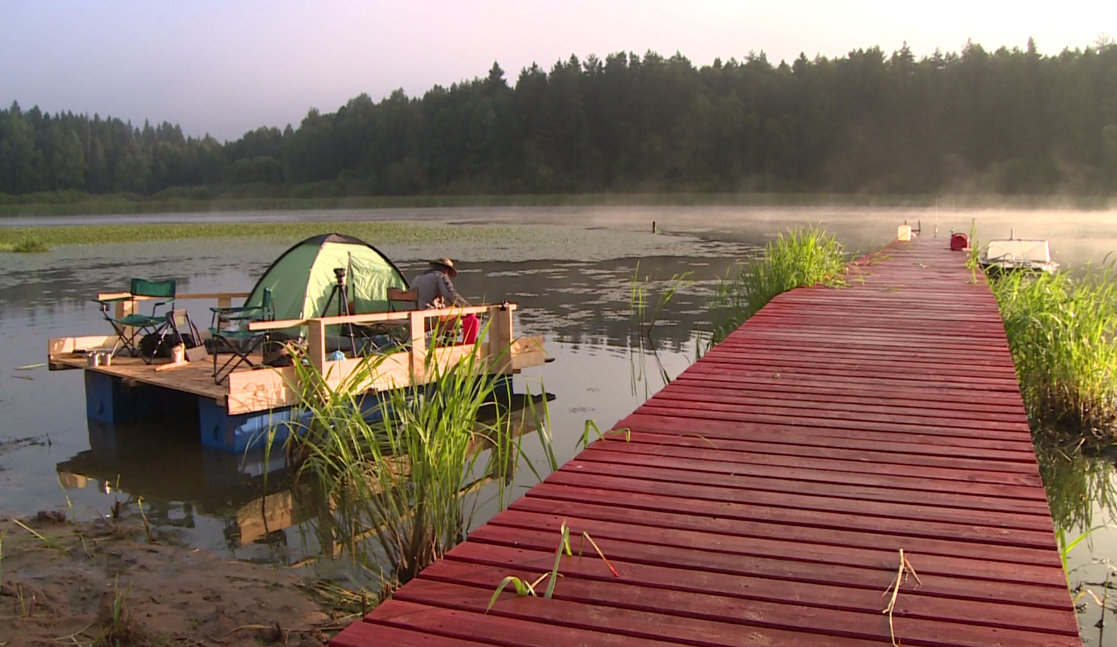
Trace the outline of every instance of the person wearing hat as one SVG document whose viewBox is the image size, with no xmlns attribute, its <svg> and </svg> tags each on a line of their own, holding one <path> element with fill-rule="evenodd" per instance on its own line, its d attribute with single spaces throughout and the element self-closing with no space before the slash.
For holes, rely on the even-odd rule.
<svg viewBox="0 0 1117 647">
<path fill-rule="evenodd" d="M 428 262 L 430 268 L 413 278 L 411 288 L 417 291 L 417 301 L 420 308 L 433 309 L 455 306 L 469 307 L 470 303 L 457 292 L 450 278 L 457 277 L 457 271 L 452 260 L 446 257 Z M 479 320 L 475 315 L 471 314 L 460 318 L 464 336 L 464 344 L 475 343 L 479 327 Z M 457 326 L 457 317 L 445 317 L 442 322 Z"/>
</svg>

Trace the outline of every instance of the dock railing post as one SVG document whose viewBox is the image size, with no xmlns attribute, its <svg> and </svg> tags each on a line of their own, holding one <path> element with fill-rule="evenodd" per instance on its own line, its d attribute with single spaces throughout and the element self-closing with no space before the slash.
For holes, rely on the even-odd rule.
<svg viewBox="0 0 1117 647">
<path fill-rule="evenodd" d="M 426 316 L 424 311 L 419 310 L 410 312 L 410 352 L 412 381 L 416 384 L 425 381 L 425 364 L 427 351 L 426 344 Z"/>
<path fill-rule="evenodd" d="M 221 296 L 217 298 L 217 307 L 220 309 L 225 310 L 231 307 L 232 303 L 231 297 L 227 296 Z M 229 322 L 218 319 L 218 323 L 219 329 L 224 329 L 228 327 Z"/>
<path fill-rule="evenodd" d="M 512 335 L 512 308 L 504 306 L 494 306 L 489 310 L 490 316 L 488 348 L 488 370 L 493 374 L 510 374 L 512 370 L 512 357 L 511 353 Z"/>
<path fill-rule="evenodd" d="M 312 319 L 307 322 L 308 328 L 308 358 L 312 367 L 318 371 L 324 379 L 326 375 L 326 369 L 325 365 L 326 361 L 325 342 L 326 342 L 325 325 L 321 319 Z"/>
<path fill-rule="evenodd" d="M 115 303 L 114 312 L 116 320 L 121 320 L 126 316 L 135 313 L 136 309 L 136 302 L 134 298 L 123 299 Z M 124 327 L 125 334 L 130 338 L 134 336 L 137 331 L 132 327 Z"/>
</svg>

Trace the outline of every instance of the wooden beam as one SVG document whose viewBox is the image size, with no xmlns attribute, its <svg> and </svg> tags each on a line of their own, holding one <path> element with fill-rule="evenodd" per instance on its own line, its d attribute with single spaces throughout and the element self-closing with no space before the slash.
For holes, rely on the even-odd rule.
<svg viewBox="0 0 1117 647">
<path fill-rule="evenodd" d="M 174 300 L 199 300 L 203 299 L 244 298 L 248 297 L 251 293 L 241 292 L 216 292 L 212 293 L 177 293 Z M 165 297 L 155 297 L 139 295 L 133 295 L 129 292 L 111 292 L 107 293 L 98 293 L 95 299 L 108 301 L 118 299 L 141 300 L 162 299 Z"/>
<path fill-rule="evenodd" d="M 207 299 L 228 300 L 236 298 L 247 298 L 252 293 L 242 292 L 215 292 L 213 293 L 182 293 L 176 294 L 175 300 L 198 300 Z"/>
<path fill-rule="evenodd" d="M 407 321 L 413 312 L 420 312 L 426 317 L 436 317 L 463 316 L 469 314 L 480 314 L 507 309 L 511 311 L 517 310 L 517 304 L 510 302 L 507 306 L 499 305 L 474 306 L 463 308 L 449 308 L 414 311 L 369 313 L 341 316 L 322 317 L 317 319 L 328 325 L 373 323 L 391 321 Z M 248 329 L 255 331 L 285 329 L 303 326 L 313 319 L 304 318 L 250 323 Z"/>
<path fill-rule="evenodd" d="M 117 339 L 116 335 L 102 335 L 100 336 L 91 336 L 56 338 L 49 339 L 48 344 L 48 358 L 52 356 L 79 352 L 93 348 L 103 348 L 114 345 Z"/>
</svg>

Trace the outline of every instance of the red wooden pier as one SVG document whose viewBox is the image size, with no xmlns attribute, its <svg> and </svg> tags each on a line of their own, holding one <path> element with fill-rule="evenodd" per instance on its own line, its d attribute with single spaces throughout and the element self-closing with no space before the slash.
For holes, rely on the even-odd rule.
<svg viewBox="0 0 1117 647">
<path fill-rule="evenodd" d="M 896 597 L 892 620 L 899 644 L 961 647 L 1081 645 L 1025 414 L 997 305 L 985 282 L 965 268 L 965 254 L 948 251 L 948 240 L 922 238 L 858 260 L 849 288 L 805 288 L 783 294 L 616 427 L 632 430 L 596 442 L 485 525 L 366 617 L 334 638 L 333 646 L 442 645 L 528 647 L 598 645 L 816 645 L 821 646 L 890 645 L 886 593 L 897 573 L 901 548 L 922 582 L 908 577 Z M 531 581 L 551 570 L 564 519 L 575 543 L 588 530 L 620 576 L 587 547 L 582 557 L 563 557 L 553 598 L 516 597 L 509 587 L 487 614 L 485 609 L 497 585 L 509 574 Z"/>
</svg>

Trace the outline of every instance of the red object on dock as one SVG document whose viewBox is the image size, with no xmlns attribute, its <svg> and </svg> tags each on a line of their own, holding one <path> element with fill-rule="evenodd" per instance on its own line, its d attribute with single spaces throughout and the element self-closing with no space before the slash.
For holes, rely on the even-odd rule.
<svg viewBox="0 0 1117 647">
<path fill-rule="evenodd" d="M 944 647 L 1082 645 L 998 307 L 980 273 L 976 284 L 962 257 L 925 238 L 895 244 L 854 264 L 849 288 L 803 288 L 781 295 L 642 406 L 599 440 L 494 518 L 330 643 L 336 647 L 393 645 L 541 647 L 555 645 L 798 645 L 883 647 L 892 643 L 886 593 L 898 572 L 901 550 L 920 578 L 906 577 L 895 600 L 891 621 L 899 644 Z M 511 574 L 529 582 L 552 570 L 564 522 L 576 547 L 588 532 L 619 575 L 586 542 L 581 555 L 562 556 L 552 599 L 517 596 L 510 587 L 485 611 L 500 582 Z"/>
<path fill-rule="evenodd" d="M 953 251 L 961 251 L 969 248 L 969 240 L 967 235 L 962 233 L 955 233 L 951 235 L 950 248 Z"/>
</svg>

